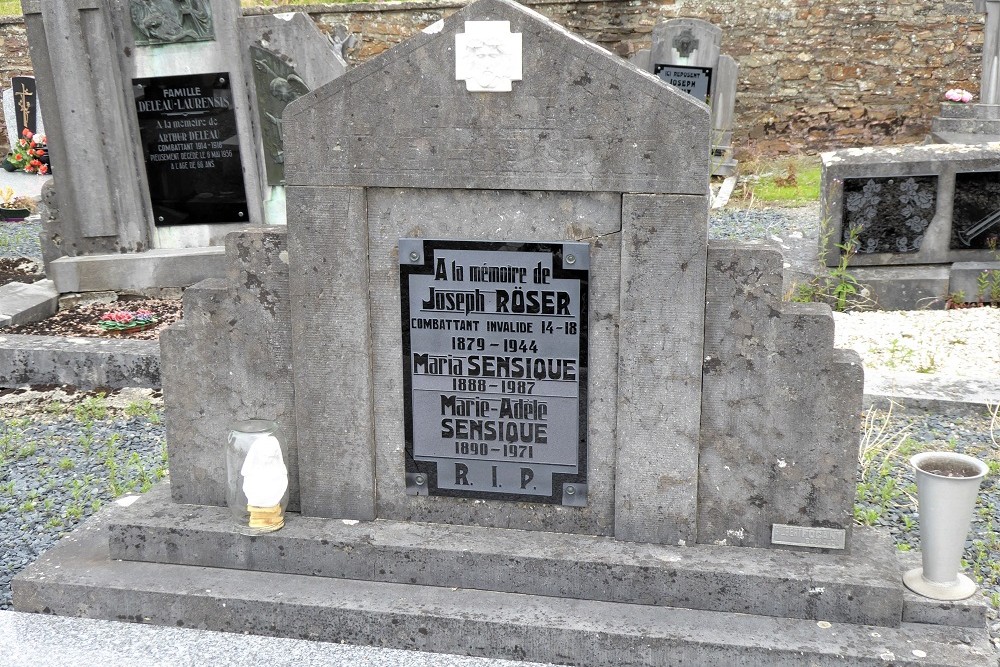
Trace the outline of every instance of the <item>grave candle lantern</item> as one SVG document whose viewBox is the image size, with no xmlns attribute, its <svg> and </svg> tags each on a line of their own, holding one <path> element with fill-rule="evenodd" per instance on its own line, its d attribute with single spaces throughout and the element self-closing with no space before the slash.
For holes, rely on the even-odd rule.
<svg viewBox="0 0 1000 667">
<path fill-rule="evenodd" d="M 249 420 L 234 424 L 228 435 L 226 452 L 227 468 L 227 503 L 238 523 L 252 534 L 271 532 L 280 529 L 284 524 L 284 511 L 287 506 L 288 496 L 287 446 L 277 426 L 273 421 L 261 420 Z"/>
</svg>

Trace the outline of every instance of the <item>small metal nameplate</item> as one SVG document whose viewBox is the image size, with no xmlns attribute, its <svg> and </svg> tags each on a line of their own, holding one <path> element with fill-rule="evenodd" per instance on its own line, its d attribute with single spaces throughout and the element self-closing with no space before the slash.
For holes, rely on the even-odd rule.
<svg viewBox="0 0 1000 667">
<path fill-rule="evenodd" d="M 832 549 L 845 549 L 846 543 L 846 531 L 842 529 L 835 529 L 816 527 L 804 527 L 779 524 L 772 524 L 772 544 Z"/>
</svg>

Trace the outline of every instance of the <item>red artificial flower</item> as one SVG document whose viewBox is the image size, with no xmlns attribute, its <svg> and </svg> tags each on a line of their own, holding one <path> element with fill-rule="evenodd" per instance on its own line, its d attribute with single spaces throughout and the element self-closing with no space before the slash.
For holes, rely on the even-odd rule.
<svg viewBox="0 0 1000 667">
<path fill-rule="evenodd" d="M 47 174 L 48 172 L 48 166 L 43 164 L 40 168 L 39 171 L 40 174 Z"/>
</svg>

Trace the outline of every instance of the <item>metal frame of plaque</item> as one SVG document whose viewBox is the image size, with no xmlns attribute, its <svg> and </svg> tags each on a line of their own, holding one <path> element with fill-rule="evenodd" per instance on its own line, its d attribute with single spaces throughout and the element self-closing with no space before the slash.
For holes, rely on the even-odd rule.
<svg viewBox="0 0 1000 667">
<path fill-rule="evenodd" d="M 247 223 L 249 218 L 240 149 L 236 114 L 229 73 L 221 72 L 133 79 L 135 103 L 155 226 L 194 224 Z"/>
<path fill-rule="evenodd" d="M 654 74 L 677 89 L 687 93 L 709 105 L 712 87 L 713 68 L 665 64 L 654 64 Z M 672 81 L 671 77 L 685 80 L 682 82 L 691 82 L 690 86 L 681 85 Z"/>
<path fill-rule="evenodd" d="M 585 506 L 587 473 L 587 409 L 589 244 L 573 242 L 496 242 L 401 239 L 399 243 L 407 494 L 443 496 Z"/>
</svg>

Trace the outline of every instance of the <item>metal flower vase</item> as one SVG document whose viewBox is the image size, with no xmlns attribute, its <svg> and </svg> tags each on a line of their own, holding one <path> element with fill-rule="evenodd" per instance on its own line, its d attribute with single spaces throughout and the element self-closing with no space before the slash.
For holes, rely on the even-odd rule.
<svg viewBox="0 0 1000 667">
<path fill-rule="evenodd" d="M 959 572 L 962 555 L 981 481 L 989 471 L 987 465 L 972 457 L 962 454 L 942 452 L 926 452 L 914 456 L 909 460 L 914 469 L 918 491 L 919 519 L 922 554 L 922 567 L 905 572 L 903 579 L 906 587 L 918 594 L 935 600 L 952 601 L 965 599 L 973 595 L 977 588 L 972 580 Z"/>
<path fill-rule="evenodd" d="M 288 500 L 287 446 L 276 424 L 266 420 L 249 420 L 234 424 L 228 434 L 226 451 L 227 471 L 227 504 L 239 524 L 247 534 L 258 534 L 276 531 L 284 525 L 284 513 Z"/>
</svg>

